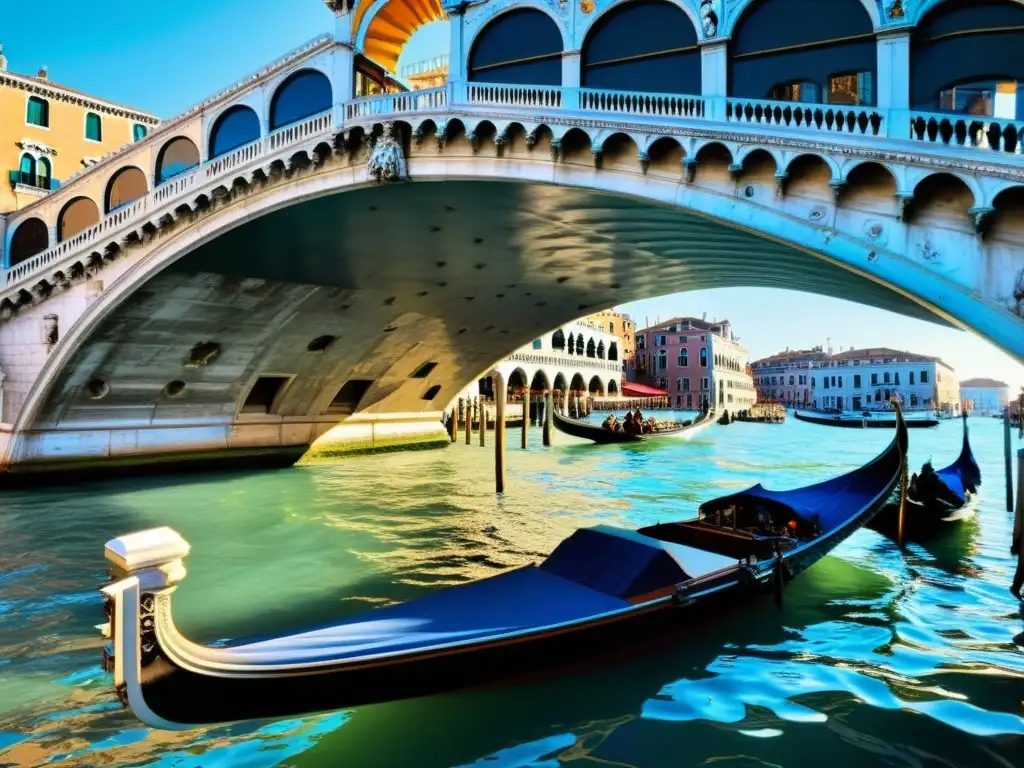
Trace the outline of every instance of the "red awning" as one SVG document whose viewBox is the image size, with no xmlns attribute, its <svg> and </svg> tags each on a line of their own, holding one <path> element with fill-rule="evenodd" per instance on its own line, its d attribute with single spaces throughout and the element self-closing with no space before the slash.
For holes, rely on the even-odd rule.
<svg viewBox="0 0 1024 768">
<path fill-rule="evenodd" d="M 622 394 L 626 396 L 635 397 L 663 397 L 668 395 L 668 392 L 664 390 L 637 383 L 629 382 L 623 382 L 621 388 Z"/>
</svg>

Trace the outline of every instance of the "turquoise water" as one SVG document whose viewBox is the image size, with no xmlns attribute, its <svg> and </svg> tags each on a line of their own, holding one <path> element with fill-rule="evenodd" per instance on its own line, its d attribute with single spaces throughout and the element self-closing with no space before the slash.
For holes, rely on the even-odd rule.
<svg viewBox="0 0 1024 768">
<path fill-rule="evenodd" d="M 985 477 L 978 515 L 933 542 L 909 545 L 905 554 L 873 531 L 860 531 L 786 589 L 782 611 L 767 598 L 723 618 L 693 626 L 692 641 L 666 651 L 582 675 L 268 723 L 247 723 L 180 733 L 149 731 L 122 709 L 100 667 L 102 602 L 96 590 L 107 578 L 102 544 L 115 535 L 160 524 L 174 526 L 192 545 L 187 576 L 175 596 L 176 617 L 186 634 L 207 641 L 290 628 L 368 609 L 538 560 L 574 528 L 599 522 L 632 526 L 693 515 L 699 501 L 760 481 L 781 488 L 817 481 L 859 465 L 881 450 L 892 436 L 885 430 L 838 430 L 795 422 L 710 427 L 692 439 L 631 446 L 590 446 L 557 433 L 555 448 L 543 449 L 536 429 L 525 453 L 514 430 L 509 435 L 507 494 L 493 495 L 492 449 L 458 444 L 439 451 L 387 455 L 277 471 L 124 481 L 2 495 L 0 508 L 0 765 L 313 766 L 486 766 L 490 768 L 634 766 L 1022 766 L 1024 758 L 1024 620 L 1009 592 L 1011 516 L 1004 510 L 1001 423 L 980 418 L 971 420 L 973 443 Z M 951 461 L 959 449 L 960 422 L 944 422 L 936 429 L 911 432 L 911 463 Z"/>
</svg>

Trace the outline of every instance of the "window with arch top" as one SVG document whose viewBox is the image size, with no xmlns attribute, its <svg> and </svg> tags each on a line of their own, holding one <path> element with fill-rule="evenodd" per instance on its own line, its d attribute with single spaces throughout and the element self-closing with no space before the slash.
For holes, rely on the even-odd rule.
<svg viewBox="0 0 1024 768">
<path fill-rule="evenodd" d="M 36 162 L 34 157 L 28 154 L 23 154 L 19 164 L 18 183 L 27 186 L 35 186 L 36 172 Z"/>
<path fill-rule="evenodd" d="M 618 361 L 618 347 L 617 342 L 610 342 L 608 350 L 608 361 Z"/>
<path fill-rule="evenodd" d="M 137 123 L 133 125 L 133 140 L 137 142 L 142 140 L 148 135 L 148 131 L 146 126 L 142 124 Z"/>
<path fill-rule="evenodd" d="M 617 5 L 602 15 L 588 32 L 581 49 L 581 83 L 584 87 L 605 89 L 699 95 L 701 91 L 701 62 L 697 31 L 692 20 L 678 5 L 667 0 L 636 0 Z"/>
<path fill-rule="evenodd" d="M 36 169 L 36 186 L 42 189 L 50 189 L 52 185 L 52 173 L 51 164 L 48 158 L 44 157 L 40 157 L 37 162 Z"/>
<path fill-rule="evenodd" d="M 556 22 L 545 12 L 532 8 L 520 8 L 500 14 L 484 26 L 473 41 L 469 56 L 468 79 L 474 82 L 557 86 L 562 84 L 562 35 Z"/>
<path fill-rule="evenodd" d="M 49 106 L 48 101 L 39 97 L 33 96 L 28 98 L 27 105 L 26 123 L 41 127 L 49 127 Z"/>
<path fill-rule="evenodd" d="M 283 81 L 274 93 L 270 108 L 270 131 L 301 121 L 306 118 L 331 109 L 333 96 L 330 80 L 322 72 L 315 70 L 303 70 L 293 74 Z"/>
<path fill-rule="evenodd" d="M 566 345 L 566 341 L 564 333 L 560 329 L 553 332 L 551 344 L 553 350 L 554 349 L 565 350 Z"/>
<path fill-rule="evenodd" d="M 175 137 L 164 145 L 158 154 L 156 169 L 156 184 L 158 185 L 171 178 L 188 171 L 200 164 L 200 154 L 198 149 L 192 141 L 185 137 Z"/>
<path fill-rule="evenodd" d="M 578 334 L 576 338 L 576 354 L 581 356 L 584 355 L 585 349 L 585 343 L 582 334 Z"/>
<path fill-rule="evenodd" d="M 43 221 L 37 218 L 30 218 L 20 223 L 14 232 L 11 240 L 8 266 L 13 266 L 47 249 L 49 245 L 48 241 L 49 235 L 47 226 Z"/>
<path fill-rule="evenodd" d="M 101 118 L 97 113 L 90 112 L 86 114 L 85 125 L 85 138 L 90 141 L 98 142 L 102 142 L 102 123 Z"/>
<path fill-rule="evenodd" d="M 129 166 L 121 169 L 111 177 L 107 187 L 105 202 L 105 209 L 107 213 L 114 211 L 139 199 L 148 193 L 148 184 L 145 174 L 138 168 Z"/>
<path fill-rule="evenodd" d="M 708 352 L 706 347 L 702 347 L 700 351 L 700 367 L 704 368 L 708 367 Z"/>
<path fill-rule="evenodd" d="M 242 105 L 237 105 L 229 109 L 217 118 L 210 132 L 209 155 L 211 159 L 224 155 L 236 149 L 259 139 L 261 134 L 259 119 L 255 112 L 250 108 Z"/>
</svg>

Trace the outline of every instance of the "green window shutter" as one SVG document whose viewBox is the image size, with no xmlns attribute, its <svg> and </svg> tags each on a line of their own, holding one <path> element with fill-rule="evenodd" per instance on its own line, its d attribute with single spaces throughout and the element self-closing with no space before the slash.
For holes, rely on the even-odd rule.
<svg viewBox="0 0 1024 768">
<path fill-rule="evenodd" d="M 146 137 L 147 133 L 147 127 L 141 124 L 134 124 L 133 129 L 133 137 L 134 141 L 139 141 Z"/>
<path fill-rule="evenodd" d="M 48 102 L 38 97 L 30 97 L 28 102 L 26 122 L 33 125 L 37 125 L 43 127 L 48 127 Z"/>
<path fill-rule="evenodd" d="M 94 113 L 88 113 L 86 117 L 86 139 L 92 140 L 97 142 L 102 141 L 102 125 L 100 116 Z"/>
</svg>

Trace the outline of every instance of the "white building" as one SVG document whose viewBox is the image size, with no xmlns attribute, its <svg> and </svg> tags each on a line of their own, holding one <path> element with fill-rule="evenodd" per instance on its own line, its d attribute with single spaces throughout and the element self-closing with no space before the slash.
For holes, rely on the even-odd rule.
<svg viewBox="0 0 1024 768">
<path fill-rule="evenodd" d="M 884 348 L 856 349 L 829 355 L 813 349 L 812 354 L 790 357 L 777 355 L 752 364 L 755 374 L 755 384 L 763 395 L 794 405 L 823 409 L 869 410 L 886 408 L 891 398 L 897 395 L 906 409 L 939 409 L 958 414 L 960 406 L 959 386 L 954 370 L 938 358 Z M 789 380 L 800 381 L 803 376 L 804 385 L 791 385 Z"/>
<path fill-rule="evenodd" d="M 509 396 L 517 395 L 527 388 L 538 394 L 546 390 L 585 392 L 598 396 L 615 396 L 619 395 L 622 364 L 619 337 L 605 331 L 606 325 L 597 321 L 582 319 L 564 325 L 520 348 L 492 367 L 506 380 Z M 475 397 L 481 394 L 493 395 L 486 375 L 477 383 L 460 392 L 458 397 Z"/>
<path fill-rule="evenodd" d="M 1004 382 L 987 378 L 976 378 L 966 380 L 960 383 L 960 398 L 966 408 L 973 412 L 988 414 L 993 413 L 1000 413 L 1010 400 L 1010 387 Z"/>
</svg>

